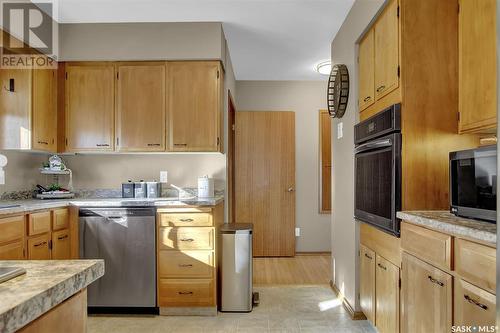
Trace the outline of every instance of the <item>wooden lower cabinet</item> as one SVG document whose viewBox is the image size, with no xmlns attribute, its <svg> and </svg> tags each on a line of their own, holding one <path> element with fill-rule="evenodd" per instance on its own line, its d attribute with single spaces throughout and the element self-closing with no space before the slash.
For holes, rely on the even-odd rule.
<svg viewBox="0 0 500 333">
<path fill-rule="evenodd" d="M 63 230 L 55 231 L 52 234 L 52 238 L 51 255 L 52 259 L 60 260 L 69 259 L 71 258 L 70 251 L 70 234 L 68 228 Z"/>
<path fill-rule="evenodd" d="M 376 326 L 379 333 L 398 333 L 399 331 L 399 268 L 379 255 L 376 256 L 375 278 L 375 292 L 376 296 L 375 317 Z"/>
<path fill-rule="evenodd" d="M 215 306 L 214 279 L 160 279 L 159 284 L 159 293 L 158 306 L 163 307 L 173 306 L 176 307 L 189 306 L 193 307 L 202 306 Z"/>
<path fill-rule="evenodd" d="M 469 283 L 461 279 L 455 279 L 454 316 L 454 326 L 495 326 L 496 320 L 496 296 Z"/>
<path fill-rule="evenodd" d="M 401 297 L 402 301 L 401 312 L 402 316 L 401 325 L 401 332 L 407 333 L 418 332 L 450 332 L 452 324 L 452 276 L 445 272 L 403 251 L 402 260 Z"/>
<path fill-rule="evenodd" d="M 28 239 L 27 243 L 28 255 L 28 260 L 47 260 L 51 259 L 50 241 L 51 241 L 49 233 L 34 237 Z"/>
<path fill-rule="evenodd" d="M 24 248 L 23 241 L 20 240 L 12 243 L 1 245 L 0 246 L 0 260 L 20 260 L 24 259 Z"/>
<path fill-rule="evenodd" d="M 369 321 L 370 321 L 375 325 L 375 278 L 375 252 L 368 248 L 360 244 L 360 305 L 363 312 Z"/>
</svg>

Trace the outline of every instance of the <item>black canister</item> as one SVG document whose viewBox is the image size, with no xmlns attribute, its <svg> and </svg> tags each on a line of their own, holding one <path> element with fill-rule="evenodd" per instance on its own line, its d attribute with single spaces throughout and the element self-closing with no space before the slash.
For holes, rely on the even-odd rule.
<svg viewBox="0 0 500 333">
<path fill-rule="evenodd" d="M 134 183 L 130 180 L 126 183 L 122 183 L 122 198 L 134 198 Z"/>
</svg>

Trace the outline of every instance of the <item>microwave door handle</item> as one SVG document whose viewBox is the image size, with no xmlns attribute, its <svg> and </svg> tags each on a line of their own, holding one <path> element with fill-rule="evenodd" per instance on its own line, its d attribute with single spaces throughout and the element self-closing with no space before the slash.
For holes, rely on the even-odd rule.
<svg viewBox="0 0 500 333">
<path fill-rule="evenodd" d="M 359 153 L 368 150 L 380 148 L 388 147 L 392 146 L 392 140 L 388 139 L 384 139 L 386 140 L 374 141 L 376 142 L 370 142 L 360 145 L 359 146 L 355 148 L 355 153 Z"/>
</svg>

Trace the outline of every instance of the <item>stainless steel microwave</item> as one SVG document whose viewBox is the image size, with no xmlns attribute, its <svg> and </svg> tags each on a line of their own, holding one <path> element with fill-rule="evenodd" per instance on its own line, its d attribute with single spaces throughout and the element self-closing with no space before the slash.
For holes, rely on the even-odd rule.
<svg viewBox="0 0 500 333">
<path fill-rule="evenodd" d="M 457 216 L 478 219 L 496 223 L 497 170 L 497 147 L 495 145 L 476 149 L 454 152 L 450 153 L 450 211 Z"/>
</svg>

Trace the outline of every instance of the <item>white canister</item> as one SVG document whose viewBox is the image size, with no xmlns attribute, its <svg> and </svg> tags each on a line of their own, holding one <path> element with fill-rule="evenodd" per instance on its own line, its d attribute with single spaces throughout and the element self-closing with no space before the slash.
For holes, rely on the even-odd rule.
<svg viewBox="0 0 500 333">
<path fill-rule="evenodd" d="M 205 177 L 199 177 L 198 180 L 198 197 L 203 198 L 210 198 L 214 197 L 214 179 L 212 178 L 208 178 L 208 176 L 203 176 Z"/>
</svg>

